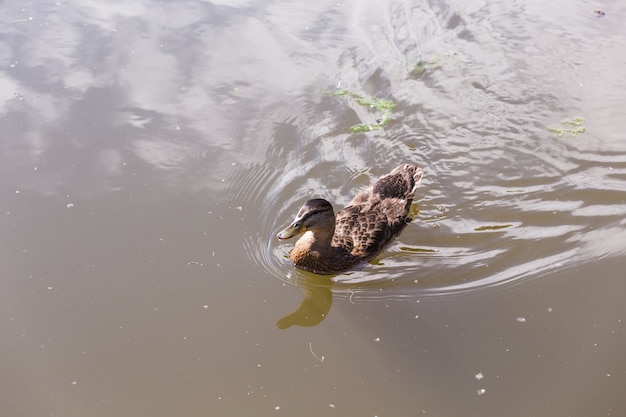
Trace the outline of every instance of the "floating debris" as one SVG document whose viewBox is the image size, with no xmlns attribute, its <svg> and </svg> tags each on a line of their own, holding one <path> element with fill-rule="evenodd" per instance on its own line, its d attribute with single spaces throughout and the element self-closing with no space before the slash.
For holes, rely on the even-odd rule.
<svg viewBox="0 0 626 417">
<path fill-rule="evenodd" d="M 413 68 L 412 73 L 418 76 L 419 76 L 423 75 L 426 71 L 426 65 L 428 64 L 423 61 L 421 59 Z"/>
<path fill-rule="evenodd" d="M 602 17 L 606 15 L 606 12 L 604 10 L 600 9 L 594 9 L 593 13 L 594 13 L 596 17 Z"/>
<path fill-rule="evenodd" d="M 350 128 L 353 133 L 357 133 L 366 132 L 379 129 L 388 123 L 390 114 L 397 107 L 394 103 L 388 100 L 374 97 L 367 97 L 351 91 L 344 89 L 335 92 L 334 96 L 346 96 L 354 99 L 357 104 L 374 109 L 382 113 L 381 117 L 377 118 L 374 123 L 367 123 L 355 125 Z"/>
<path fill-rule="evenodd" d="M 12 20 L 8 23 L 14 24 L 12 23 L 18 23 L 29 22 L 33 20 L 33 18 L 32 16 L 27 18 L 22 19 L 18 19 Z"/>
<path fill-rule="evenodd" d="M 565 134 L 568 134 L 573 137 L 577 137 L 579 134 L 583 133 L 587 130 L 584 125 L 584 119 L 580 117 L 574 117 L 576 118 L 562 120 L 559 125 L 555 126 L 548 126 L 547 129 L 550 132 L 555 134 L 559 137 L 561 137 Z"/>
<path fill-rule="evenodd" d="M 474 229 L 476 231 L 496 230 L 498 230 L 511 227 L 514 225 L 510 224 L 507 224 L 505 225 L 499 225 L 485 226 L 481 226 Z"/>
<path fill-rule="evenodd" d="M 458 63 L 457 51 L 449 51 L 449 52 L 435 56 L 434 58 L 427 61 L 421 60 L 416 63 L 411 70 L 411 74 L 420 78 L 427 72 L 436 70 L 442 67 L 446 63 L 451 61 Z"/>
<path fill-rule="evenodd" d="M 402 246 L 401 248 L 400 246 L 400 250 L 408 252 L 421 253 L 435 253 L 440 251 L 433 249 L 418 248 Z"/>
<path fill-rule="evenodd" d="M 321 362 L 323 362 L 325 358 L 322 354 L 322 356 L 318 356 L 313 350 L 311 341 L 310 343 L 309 341 L 309 346 L 311 354 L 315 357 L 314 358 Z"/>
</svg>

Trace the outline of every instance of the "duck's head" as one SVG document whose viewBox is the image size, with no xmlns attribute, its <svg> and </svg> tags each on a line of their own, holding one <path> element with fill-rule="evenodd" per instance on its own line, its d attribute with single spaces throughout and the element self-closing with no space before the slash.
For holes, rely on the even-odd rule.
<svg viewBox="0 0 626 417">
<path fill-rule="evenodd" d="M 283 240 L 288 239 L 305 232 L 310 231 L 314 232 L 319 231 L 326 231 L 333 235 L 335 224 L 335 216 L 332 205 L 327 201 L 323 199 L 313 199 L 307 201 L 298 212 L 293 222 L 277 235 L 278 239 Z"/>
</svg>

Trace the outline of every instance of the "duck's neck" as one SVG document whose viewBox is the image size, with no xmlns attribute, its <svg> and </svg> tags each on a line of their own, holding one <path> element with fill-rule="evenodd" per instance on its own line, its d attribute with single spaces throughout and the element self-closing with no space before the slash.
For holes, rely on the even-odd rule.
<svg viewBox="0 0 626 417">
<path fill-rule="evenodd" d="M 290 254 L 290 260 L 296 265 L 311 270 L 320 270 L 323 263 L 327 260 L 332 257 L 333 248 L 331 244 L 333 235 L 334 234 L 323 231 L 307 231 L 299 238 Z"/>
<path fill-rule="evenodd" d="M 331 244 L 333 236 L 333 231 L 329 232 L 325 231 L 306 231 L 303 235 L 296 243 L 295 247 L 297 248 L 299 246 L 309 251 L 317 251 L 326 254 L 332 251 L 332 246 Z"/>
</svg>

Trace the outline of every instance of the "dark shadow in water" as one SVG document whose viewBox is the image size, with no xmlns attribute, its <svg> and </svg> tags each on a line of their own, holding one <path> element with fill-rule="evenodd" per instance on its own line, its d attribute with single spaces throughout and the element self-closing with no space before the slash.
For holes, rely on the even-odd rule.
<svg viewBox="0 0 626 417">
<path fill-rule="evenodd" d="M 278 320 L 277 327 L 281 329 L 285 329 L 295 325 L 306 327 L 312 327 L 322 322 L 330 310 L 332 303 L 332 293 L 331 289 L 332 283 L 331 278 L 334 276 L 323 276 L 305 272 L 297 271 L 296 285 L 303 290 L 305 297 L 296 310 L 292 313 Z"/>
</svg>

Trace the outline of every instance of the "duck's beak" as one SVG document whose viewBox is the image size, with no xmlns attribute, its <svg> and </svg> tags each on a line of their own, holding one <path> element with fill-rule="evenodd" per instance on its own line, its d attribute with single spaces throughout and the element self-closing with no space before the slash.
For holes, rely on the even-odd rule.
<svg viewBox="0 0 626 417">
<path fill-rule="evenodd" d="M 293 237 L 305 231 L 305 227 L 303 226 L 301 221 L 296 220 L 291 224 L 283 230 L 276 235 L 279 240 L 285 240 Z"/>
</svg>

